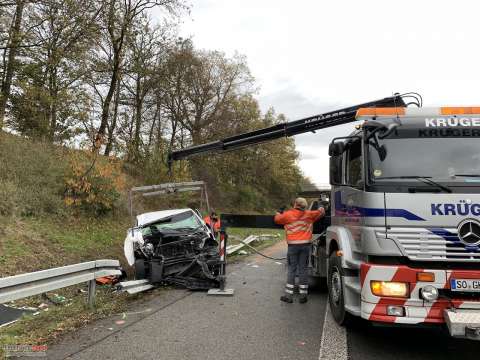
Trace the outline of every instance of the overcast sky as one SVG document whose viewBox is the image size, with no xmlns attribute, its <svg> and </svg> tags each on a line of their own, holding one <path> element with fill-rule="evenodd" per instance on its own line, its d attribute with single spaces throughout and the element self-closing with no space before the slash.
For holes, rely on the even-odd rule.
<svg viewBox="0 0 480 360">
<path fill-rule="evenodd" d="M 182 36 L 191 37 L 198 48 L 221 50 L 230 56 L 236 51 L 246 56 L 251 70 L 260 88 L 258 96 L 263 111 L 272 106 L 292 120 L 329 110 L 391 95 L 395 92 L 415 91 L 423 94 L 425 106 L 468 105 L 480 105 L 480 95 L 477 88 L 480 84 L 480 27 L 478 19 L 480 3 L 472 0 L 414 0 L 393 1 L 355 0 L 344 1 L 302 0 L 295 1 L 271 0 L 192 0 L 193 7 L 190 18 L 183 19 Z M 348 125 L 341 128 L 334 128 L 296 137 L 297 148 L 301 155 L 300 165 L 304 173 L 316 183 L 328 183 L 328 165 L 327 146 L 332 137 L 346 135 L 354 126 Z"/>
</svg>

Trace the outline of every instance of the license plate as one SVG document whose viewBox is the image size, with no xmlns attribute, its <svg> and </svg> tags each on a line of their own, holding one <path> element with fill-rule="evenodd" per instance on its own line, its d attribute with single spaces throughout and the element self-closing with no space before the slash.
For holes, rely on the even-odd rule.
<svg viewBox="0 0 480 360">
<path fill-rule="evenodd" d="M 476 292 L 480 292 L 480 280 L 466 279 L 451 279 L 451 290 L 454 291 L 459 291 Z"/>
</svg>

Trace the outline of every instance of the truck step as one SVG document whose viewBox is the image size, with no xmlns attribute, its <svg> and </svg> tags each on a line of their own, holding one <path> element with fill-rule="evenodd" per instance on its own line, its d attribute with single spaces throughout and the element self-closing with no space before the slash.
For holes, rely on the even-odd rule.
<svg viewBox="0 0 480 360">
<path fill-rule="evenodd" d="M 359 284 L 357 279 L 355 278 L 356 281 L 346 280 L 350 278 L 345 278 L 344 282 L 346 287 L 354 292 L 358 294 L 361 294 L 361 285 Z"/>
</svg>

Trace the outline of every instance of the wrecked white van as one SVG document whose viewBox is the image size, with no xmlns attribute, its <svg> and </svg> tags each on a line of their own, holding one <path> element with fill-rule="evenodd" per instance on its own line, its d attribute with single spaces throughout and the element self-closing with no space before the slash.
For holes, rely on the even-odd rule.
<svg viewBox="0 0 480 360">
<path fill-rule="evenodd" d="M 136 215 L 136 226 L 128 230 L 124 245 L 124 250 L 127 261 L 130 266 L 134 266 L 136 279 L 147 279 L 152 283 L 159 283 L 179 285 L 191 289 L 208 289 L 218 287 L 219 283 L 220 258 L 218 244 L 209 228 L 204 222 L 197 211 L 187 208 L 180 209 L 157 211 Z"/>
</svg>

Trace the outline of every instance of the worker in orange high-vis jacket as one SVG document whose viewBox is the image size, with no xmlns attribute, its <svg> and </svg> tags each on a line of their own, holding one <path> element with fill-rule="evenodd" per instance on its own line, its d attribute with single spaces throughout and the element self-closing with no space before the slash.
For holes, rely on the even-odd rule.
<svg viewBox="0 0 480 360">
<path fill-rule="evenodd" d="M 275 223 L 283 225 L 286 233 L 286 239 L 288 246 L 287 258 L 288 272 L 285 293 L 280 300 L 289 303 L 293 303 L 293 295 L 296 275 L 298 270 L 299 282 L 299 303 L 307 303 L 308 287 L 308 276 L 307 272 L 308 260 L 312 239 L 313 223 L 325 215 L 325 211 L 322 207 L 318 210 L 306 210 L 307 202 L 304 198 L 297 198 L 294 203 L 294 208 L 284 212 L 277 212 L 274 219 Z"/>
<path fill-rule="evenodd" d="M 204 219 L 204 221 L 210 228 L 214 234 L 215 238 L 219 232 L 221 228 L 221 224 L 217 214 L 215 213 L 217 212 L 212 211 L 210 215 L 211 216 L 206 216 Z"/>
</svg>

